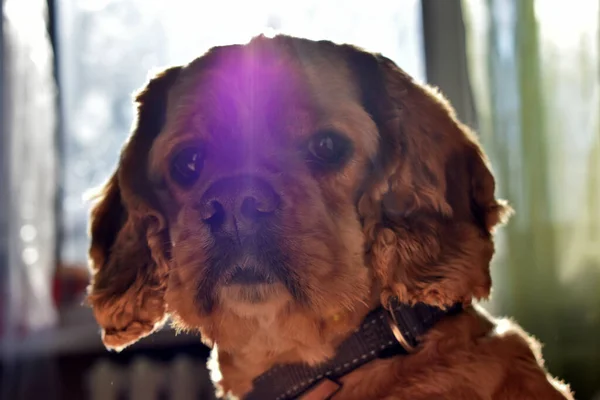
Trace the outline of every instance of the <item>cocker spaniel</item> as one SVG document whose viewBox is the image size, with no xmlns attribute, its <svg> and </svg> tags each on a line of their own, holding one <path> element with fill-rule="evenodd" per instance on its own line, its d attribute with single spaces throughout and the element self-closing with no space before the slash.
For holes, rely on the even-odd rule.
<svg viewBox="0 0 600 400">
<path fill-rule="evenodd" d="M 119 350 L 158 329 L 169 316 L 175 328 L 199 331 L 204 342 L 213 346 L 223 380 L 217 383 L 223 393 L 246 399 L 572 399 L 569 388 L 546 373 L 537 343 L 511 321 L 493 319 L 471 301 L 489 296 L 491 283 L 489 267 L 494 250 L 493 229 L 512 213 L 508 204 L 495 198 L 495 183 L 487 160 L 474 134 L 458 121 L 451 106 L 435 89 L 418 83 L 387 58 L 351 46 L 282 36 L 256 37 L 247 44 L 216 47 L 187 65 L 170 68 L 154 77 L 137 96 L 137 122 L 122 152 L 117 170 L 105 186 L 91 214 L 91 280 L 87 294 L 107 347 Z"/>
</svg>

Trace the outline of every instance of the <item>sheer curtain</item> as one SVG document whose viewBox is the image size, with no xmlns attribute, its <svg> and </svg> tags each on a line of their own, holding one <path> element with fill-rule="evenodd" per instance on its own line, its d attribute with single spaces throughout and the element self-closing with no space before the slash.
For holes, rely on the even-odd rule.
<svg viewBox="0 0 600 400">
<path fill-rule="evenodd" d="M 513 204 L 517 213 L 499 233 L 499 247 L 493 270 L 495 292 L 491 306 L 499 313 L 513 315 L 522 325 L 545 343 L 544 352 L 551 372 L 560 375 L 572 384 L 578 399 L 588 399 L 600 394 L 600 237 L 600 64 L 598 55 L 600 44 L 600 9 L 598 0 L 573 0 L 566 2 L 547 0 L 469 0 L 463 1 L 468 28 L 471 80 L 475 93 L 481 137 L 499 178 L 499 193 Z"/>
<path fill-rule="evenodd" d="M 52 51 L 46 28 L 46 2 L 42 0 L 5 0 L 3 8 L 2 36 L 3 40 L 2 133 L 1 143 L 2 149 L 2 209 L 4 257 L 0 263 L 2 274 L 2 297 L 0 301 L 2 312 L 0 342 L 4 351 L 10 351 L 10 343 L 28 333 L 53 326 L 57 320 L 51 292 L 55 261 L 55 200 L 56 182 L 55 135 L 55 89 L 52 71 Z"/>
</svg>

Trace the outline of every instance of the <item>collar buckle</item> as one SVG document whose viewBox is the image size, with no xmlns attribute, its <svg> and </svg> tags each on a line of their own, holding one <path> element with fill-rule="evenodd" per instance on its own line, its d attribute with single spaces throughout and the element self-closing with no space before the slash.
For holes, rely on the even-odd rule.
<svg viewBox="0 0 600 400">
<path fill-rule="evenodd" d="M 387 321 L 392 332 L 395 338 L 398 342 L 404 349 L 408 353 L 414 353 L 417 349 L 409 343 L 402 333 L 400 329 L 393 313 L 388 311 L 387 316 Z"/>
<path fill-rule="evenodd" d="M 400 328 L 400 324 L 397 319 L 394 311 L 401 306 L 398 297 L 394 296 L 390 296 L 388 299 L 386 310 L 387 308 L 387 321 L 390 328 L 395 338 L 398 342 L 408 354 L 414 353 L 416 351 L 416 347 L 407 339 Z"/>
</svg>

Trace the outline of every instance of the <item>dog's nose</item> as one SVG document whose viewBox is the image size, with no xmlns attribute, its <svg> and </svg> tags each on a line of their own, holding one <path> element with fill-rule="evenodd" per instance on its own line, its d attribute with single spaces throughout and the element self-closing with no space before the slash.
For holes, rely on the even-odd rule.
<svg viewBox="0 0 600 400">
<path fill-rule="evenodd" d="M 253 231 L 266 219 L 274 213 L 280 204 L 280 198 L 270 184 L 262 179 L 242 176 L 222 179 L 212 184 L 202 196 L 199 206 L 202 220 L 209 225 L 213 231 L 221 231 L 227 233 L 243 231 Z"/>
</svg>

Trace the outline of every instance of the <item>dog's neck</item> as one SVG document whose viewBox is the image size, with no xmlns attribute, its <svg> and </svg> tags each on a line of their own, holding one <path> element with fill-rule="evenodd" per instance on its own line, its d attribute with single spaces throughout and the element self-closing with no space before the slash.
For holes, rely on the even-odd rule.
<svg viewBox="0 0 600 400">
<path fill-rule="evenodd" d="M 212 335 L 217 351 L 219 368 L 222 379 L 220 383 L 224 390 L 239 395 L 247 392 L 251 389 L 253 380 L 277 364 L 304 363 L 310 365 L 316 365 L 334 356 L 337 347 L 361 322 L 370 311 L 378 306 L 377 302 L 372 304 L 360 303 L 354 311 L 342 311 L 324 314 L 314 313 L 288 313 L 284 311 L 284 315 L 256 315 L 251 318 L 245 318 L 234 314 L 224 313 L 220 321 L 213 324 Z"/>
<path fill-rule="evenodd" d="M 257 390 L 270 392 L 274 386 L 290 384 L 290 388 L 305 382 L 294 377 L 303 376 L 313 380 L 321 380 L 328 369 L 342 375 L 365 362 L 379 357 L 381 352 L 397 354 L 416 345 L 416 339 L 447 314 L 445 310 L 423 304 L 414 307 L 395 302 L 387 307 L 389 311 L 379 306 L 360 314 L 355 312 L 316 321 L 305 316 L 293 321 L 277 318 L 267 321 L 259 322 L 255 329 L 249 332 L 248 340 L 232 348 L 219 348 L 218 355 L 222 378 L 220 383 L 225 391 L 230 391 L 236 395 L 243 395 L 256 388 L 256 384 L 260 380 L 263 386 Z M 408 343 L 402 339 L 408 337 Z"/>
<path fill-rule="evenodd" d="M 411 305 L 399 303 L 396 299 L 392 299 L 387 308 L 381 307 L 369 313 L 357 328 L 337 347 L 334 357 L 316 366 L 310 366 L 300 363 L 275 366 L 254 380 L 252 390 L 244 399 L 249 400 L 261 400 L 267 398 L 274 398 L 278 400 L 287 400 L 296 398 L 327 399 L 342 388 L 341 380 L 349 373 L 374 360 L 412 353 L 418 350 L 418 345 L 424 334 L 446 316 L 459 312 L 462 308 L 462 304 L 457 304 L 447 309 L 443 309 L 422 303 Z"/>
</svg>

